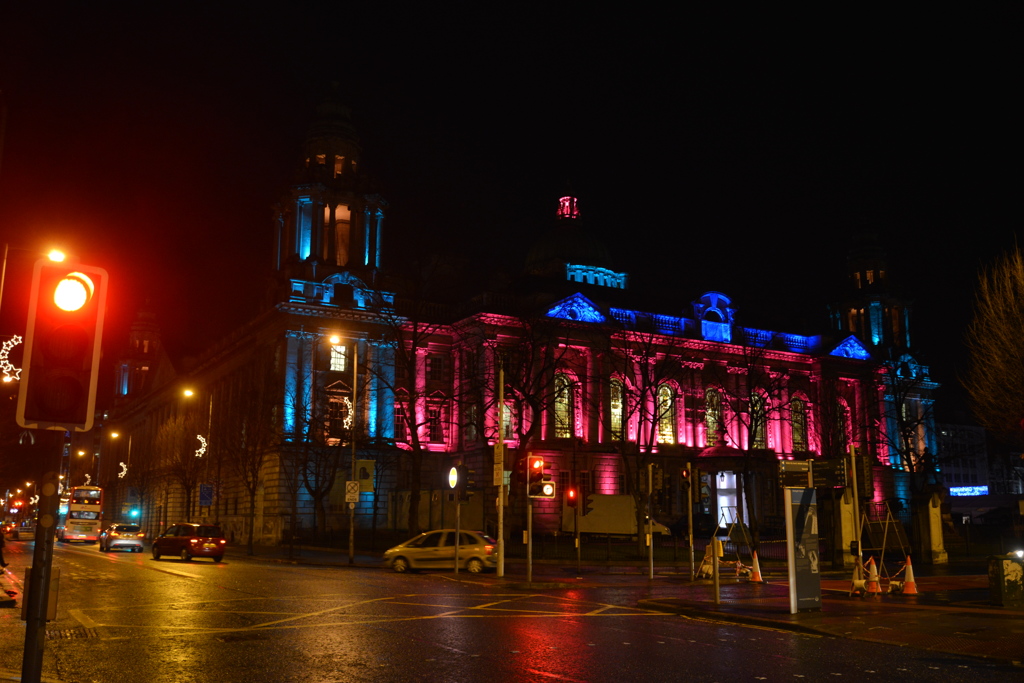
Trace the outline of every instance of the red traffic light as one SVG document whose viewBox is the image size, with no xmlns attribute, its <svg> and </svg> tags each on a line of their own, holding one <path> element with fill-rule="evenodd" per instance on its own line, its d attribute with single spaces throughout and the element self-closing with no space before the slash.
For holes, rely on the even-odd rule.
<svg viewBox="0 0 1024 683">
<path fill-rule="evenodd" d="M 571 508 L 577 507 L 578 503 L 578 496 L 577 489 L 571 486 L 566 492 L 566 501 L 567 505 Z"/>
<path fill-rule="evenodd" d="M 67 264 L 41 259 L 35 263 L 30 293 L 28 321 L 26 326 L 24 358 L 16 420 L 19 425 L 27 428 L 86 431 L 92 427 L 108 275 L 104 269 L 80 264 Z"/>
</svg>

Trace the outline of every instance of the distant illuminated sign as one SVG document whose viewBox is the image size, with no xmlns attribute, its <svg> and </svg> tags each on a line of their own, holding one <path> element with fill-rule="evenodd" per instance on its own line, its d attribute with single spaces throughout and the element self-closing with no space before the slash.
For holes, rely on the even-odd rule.
<svg viewBox="0 0 1024 683">
<path fill-rule="evenodd" d="M 989 491 L 987 486 L 965 486 L 961 487 L 951 487 L 949 490 L 951 496 L 971 496 L 988 495 Z"/>
</svg>

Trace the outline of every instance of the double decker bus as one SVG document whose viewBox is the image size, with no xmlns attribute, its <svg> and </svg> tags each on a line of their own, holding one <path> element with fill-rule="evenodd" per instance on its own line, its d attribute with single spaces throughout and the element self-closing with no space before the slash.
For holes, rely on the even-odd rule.
<svg viewBox="0 0 1024 683">
<path fill-rule="evenodd" d="M 102 523 L 103 488 L 94 486 L 73 486 L 61 499 L 58 511 L 58 519 L 56 533 L 59 540 L 63 542 L 80 541 L 95 542 L 99 539 Z"/>
</svg>

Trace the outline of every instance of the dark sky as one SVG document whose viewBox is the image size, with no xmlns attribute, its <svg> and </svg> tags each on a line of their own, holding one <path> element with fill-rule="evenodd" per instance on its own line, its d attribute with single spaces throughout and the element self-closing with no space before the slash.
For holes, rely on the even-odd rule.
<svg viewBox="0 0 1024 683">
<path fill-rule="evenodd" d="M 316 11 L 283 4 L 271 9 L 197 3 L 96 3 L 34 9 L 7 2 L 0 11 L 0 90 L 8 113 L 0 176 L 0 234 L 13 246 L 33 248 L 56 242 L 112 273 L 111 332 L 120 337 L 143 297 L 152 297 L 170 339 L 199 338 L 237 323 L 251 311 L 270 261 L 271 207 L 287 186 L 313 106 L 330 82 L 337 82 L 351 104 L 363 146 L 363 168 L 376 175 L 389 202 L 386 262 L 428 249 L 454 249 L 493 268 L 518 268 L 527 247 L 549 224 L 557 198 L 568 184 L 579 197 L 588 227 L 606 238 L 639 285 L 660 286 L 683 305 L 710 288 L 724 291 L 758 318 L 815 316 L 838 280 L 850 234 L 868 225 L 891 250 L 892 270 L 917 303 L 918 346 L 937 379 L 951 385 L 962 366 L 961 340 L 978 267 L 1014 244 L 1020 223 L 1021 16 L 1008 8 L 995 13 L 847 15 L 862 6 L 822 13 L 693 15 L 621 5 L 606 14 L 554 5 L 436 5 L 354 9 L 340 2 Z M 3 334 L 22 331 L 29 255 L 12 250 L 0 318 Z"/>
</svg>

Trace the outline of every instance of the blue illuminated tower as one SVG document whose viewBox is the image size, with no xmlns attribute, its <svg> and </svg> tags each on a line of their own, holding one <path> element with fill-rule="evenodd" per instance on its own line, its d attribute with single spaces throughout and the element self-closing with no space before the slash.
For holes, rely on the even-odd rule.
<svg viewBox="0 0 1024 683">
<path fill-rule="evenodd" d="M 843 300 L 831 307 L 832 324 L 836 330 L 857 336 L 860 340 L 873 349 L 885 349 L 887 355 L 908 351 L 911 346 L 910 335 L 911 303 L 898 295 L 890 281 L 890 271 L 885 250 L 878 244 L 876 235 L 865 234 L 858 237 L 847 258 L 847 284 Z"/>
<path fill-rule="evenodd" d="M 295 183 L 276 210 L 276 269 L 290 278 L 317 279 L 346 268 L 375 269 L 381 267 L 381 247 L 386 203 L 374 190 L 361 168 L 360 145 L 352 123 L 350 109 L 340 102 L 336 88 L 317 106 L 305 140 Z"/>
</svg>

